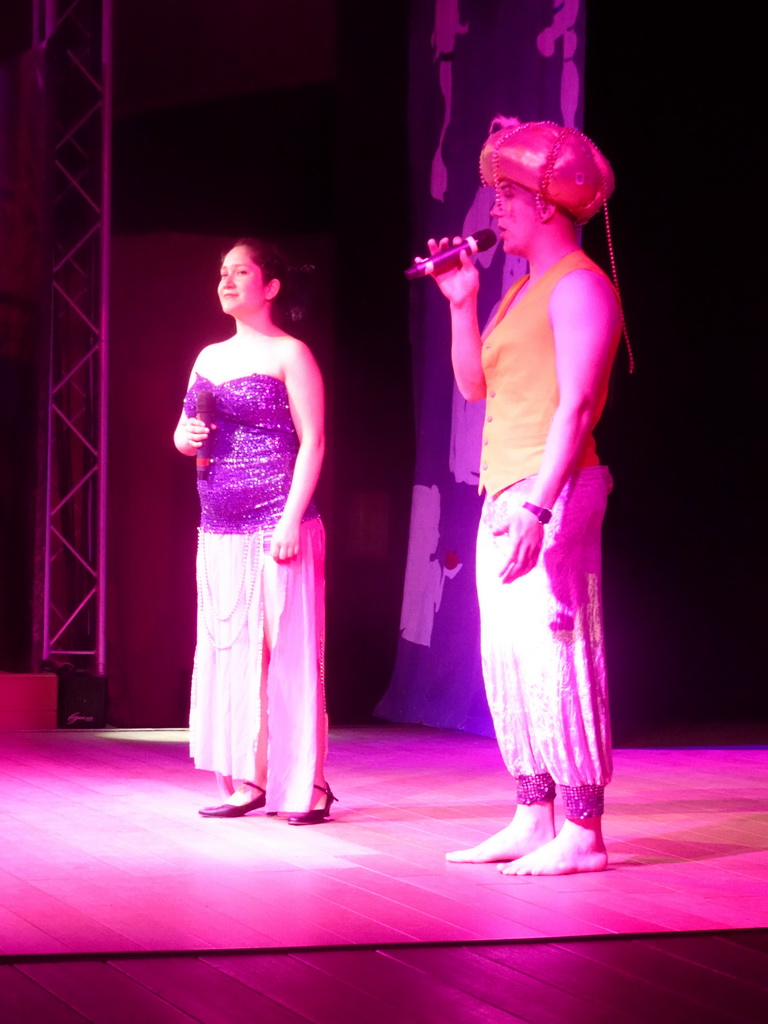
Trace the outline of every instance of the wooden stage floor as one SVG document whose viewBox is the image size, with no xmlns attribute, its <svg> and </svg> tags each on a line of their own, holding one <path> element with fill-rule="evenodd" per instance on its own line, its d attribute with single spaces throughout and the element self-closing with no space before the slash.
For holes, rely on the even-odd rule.
<svg viewBox="0 0 768 1024">
<path fill-rule="evenodd" d="M 568 950 L 581 965 L 573 984 L 584 984 L 588 964 L 604 963 L 584 937 L 647 936 L 646 969 L 654 978 L 653 957 L 668 933 L 713 933 L 725 957 L 723 931 L 738 928 L 741 945 L 730 944 L 755 977 L 744 982 L 767 999 L 768 945 L 759 929 L 768 928 L 768 747 L 618 750 L 614 783 L 608 789 L 605 829 L 611 864 L 605 873 L 548 878 L 502 877 L 493 865 L 448 865 L 444 851 L 473 844 L 510 819 L 511 787 L 492 739 L 418 727 L 386 726 L 332 730 L 328 777 L 338 797 L 330 823 L 297 829 L 259 812 L 237 820 L 202 819 L 196 809 L 217 799 L 212 778 L 191 768 L 184 730 L 8 732 L 0 736 L 0 990 L 18 964 L 13 984 L 48 978 L 44 994 L 77 984 L 78 958 L 96 958 L 101 971 L 114 956 L 134 981 L 155 957 L 176 953 L 164 959 L 163 983 L 183 989 L 185 955 L 218 977 L 259 970 L 238 951 L 258 951 L 273 962 L 269 977 L 285 977 L 288 990 L 298 964 L 324 957 L 323 978 L 332 977 L 339 956 L 385 947 L 393 982 L 377 981 L 392 999 L 403 963 L 424 973 L 437 944 L 456 946 L 441 953 L 441 970 L 481 978 L 490 961 L 497 970 L 510 949 L 551 950 Z M 444 987 L 434 994 L 435 1020 L 539 1020 L 499 1008 L 499 1016 L 447 1015 L 439 1009 Z M 722 1017 L 708 1017 L 699 1004 L 691 1020 L 750 1020 L 730 1003 Z M 648 1018 L 631 1014 L 632 1006 L 610 1020 L 668 1020 L 655 1009 Z M 306 1015 L 295 1009 L 275 1020 L 331 1020 L 340 1018 Z M 388 1008 L 382 1020 L 432 1020 L 430 1015 L 404 1016 Z M 218 1019 L 180 1012 L 157 1020 Z M 84 1012 L 60 1020 L 107 1020 Z M 547 1020 L 582 1020 L 574 1011 Z M 604 1019 L 593 1007 L 583 1020 Z"/>
<path fill-rule="evenodd" d="M 411 726 L 333 730 L 327 774 L 340 799 L 328 824 L 297 828 L 257 812 L 237 820 L 202 819 L 196 809 L 217 799 L 212 776 L 192 770 L 184 731 L 62 731 L 3 734 L 0 758 L 0 950 L 3 954 L 319 946 L 362 943 L 471 941 L 768 926 L 768 749 L 618 750 L 605 821 L 611 868 L 604 873 L 548 878 L 501 877 L 494 865 L 449 865 L 444 851 L 472 844 L 507 821 L 511 813 L 509 782 L 492 739 Z"/>
</svg>

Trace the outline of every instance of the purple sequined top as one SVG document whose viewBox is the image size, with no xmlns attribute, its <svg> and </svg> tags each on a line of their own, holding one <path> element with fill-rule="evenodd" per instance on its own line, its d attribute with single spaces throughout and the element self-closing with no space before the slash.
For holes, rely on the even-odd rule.
<svg viewBox="0 0 768 1024">
<path fill-rule="evenodd" d="M 201 505 L 201 528 L 207 532 L 244 534 L 274 527 L 282 514 L 291 484 L 299 442 L 290 412 L 287 390 L 284 382 L 268 375 L 257 374 L 228 381 L 218 386 L 199 374 L 184 399 L 184 411 L 188 417 L 195 417 L 198 392 L 211 391 L 215 402 L 212 460 L 207 480 L 197 481 Z M 306 521 L 319 515 L 311 501 L 303 517 Z"/>
</svg>

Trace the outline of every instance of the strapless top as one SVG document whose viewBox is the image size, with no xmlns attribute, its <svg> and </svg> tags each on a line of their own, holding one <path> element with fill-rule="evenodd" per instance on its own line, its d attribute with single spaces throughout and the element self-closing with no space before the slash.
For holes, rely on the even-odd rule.
<svg viewBox="0 0 768 1024">
<path fill-rule="evenodd" d="M 230 380 L 217 386 L 198 373 L 184 400 L 184 410 L 187 416 L 195 417 L 198 393 L 205 390 L 213 395 L 215 406 L 212 420 L 217 428 L 212 432 L 211 463 L 207 479 L 198 481 L 202 530 L 215 533 L 249 533 L 274 527 L 282 514 L 291 484 L 299 441 L 290 412 L 287 389 L 284 382 L 271 376 L 258 374 Z M 319 514 L 311 501 L 303 517 L 310 520 Z"/>
</svg>

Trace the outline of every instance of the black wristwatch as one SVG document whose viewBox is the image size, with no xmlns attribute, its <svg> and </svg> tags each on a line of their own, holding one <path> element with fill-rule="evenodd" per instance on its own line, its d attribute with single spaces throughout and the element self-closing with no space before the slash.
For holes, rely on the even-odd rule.
<svg viewBox="0 0 768 1024">
<path fill-rule="evenodd" d="M 529 502 L 524 502 L 522 507 L 534 514 L 541 524 L 545 525 L 550 522 L 552 515 L 551 510 L 541 507 Z"/>
</svg>

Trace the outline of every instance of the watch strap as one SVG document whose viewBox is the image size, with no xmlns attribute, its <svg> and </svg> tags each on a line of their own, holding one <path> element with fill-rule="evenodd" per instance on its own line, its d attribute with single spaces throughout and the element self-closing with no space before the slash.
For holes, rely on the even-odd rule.
<svg viewBox="0 0 768 1024">
<path fill-rule="evenodd" d="M 552 515 L 552 511 L 534 504 L 526 501 L 522 506 L 536 516 L 540 523 L 544 525 L 550 522 Z"/>
</svg>

